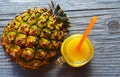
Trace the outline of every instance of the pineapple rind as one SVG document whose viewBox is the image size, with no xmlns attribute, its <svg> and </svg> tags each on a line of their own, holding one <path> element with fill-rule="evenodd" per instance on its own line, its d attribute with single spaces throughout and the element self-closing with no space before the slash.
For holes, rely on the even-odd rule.
<svg viewBox="0 0 120 77">
<path fill-rule="evenodd" d="M 25 68 L 34 69 L 39 69 L 41 65 L 42 66 L 46 64 L 48 64 L 49 60 L 50 59 L 56 55 L 60 50 L 61 43 L 62 43 L 65 36 L 67 32 L 69 25 L 70 24 L 67 24 L 67 27 L 65 27 L 64 23 L 69 23 L 64 21 L 65 22 L 59 21 L 57 20 L 57 16 L 56 14 L 52 14 L 52 11 L 49 9 L 44 8 L 40 9 L 39 9 L 35 7 L 34 10 L 28 9 L 28 10 L 23 12 L 21 15 L 17 15 L 12 22 L 11 22 L 5 27 L 3 32 L 2 35 L 2 44 L 6 52 L 20 65 Z"/>
</svg>

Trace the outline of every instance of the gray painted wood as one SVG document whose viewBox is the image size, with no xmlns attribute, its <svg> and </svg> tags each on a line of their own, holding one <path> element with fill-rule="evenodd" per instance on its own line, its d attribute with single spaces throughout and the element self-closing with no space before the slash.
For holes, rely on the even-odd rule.
<svg viewBox="0 0 120 77">
<path fill-rule="evenodd" d="M 1 45 L 0 46 L 0 77 L 120 77 L 120 32 L 112 34 L 108 32 L 104 29 L 105 27 L 104 20 L 111 17 L 120 18 L 120 0 L 75 0 L 77 1 L 71 0 L 55 0 L 56 3 L 60 3 L 61 6 L 65 11 L 70 19 L 71 25 L 70 31 L 70 35 L 78 33 L 83 33 L 92 16 L 96 15 L 97 17 L 98 15 L 98 20 L 94 27 L 88 36 L 94 45 L 95 49 L 95 53 L 94 57 L 91 62 L 83 67 L 77 68 L 73 68 L 67 65 L 68 64 L 64 64 L 61 66 L 55 66 L 54 62 L 50 64 L 40 68 L 40 70 L 36 71 L 35 71 L 24 69 L 19 66 L 14 62 L 10 62 L 12 61 L 6 63 L 6 59 L 10 58 L 8 57 L 4 51 Z M 35 6 L 39 8 L 44 7 L 48 7 L 49 0 L 0 0 L 0 37 L 3 30 L 3 27 L 14 18 L 16 14 L 21 14 L 22 11 L 27 9 L 28 8 L 32 8 Z"/>
</svg>

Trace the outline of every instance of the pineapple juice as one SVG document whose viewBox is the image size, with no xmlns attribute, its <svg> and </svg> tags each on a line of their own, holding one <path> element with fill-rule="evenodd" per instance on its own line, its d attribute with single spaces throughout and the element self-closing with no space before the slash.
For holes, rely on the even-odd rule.
<svg viewBox="0 0 120 77">
<path fill-rule="evenodd" d="M 84 65 L 89 62 L 92 58 L 94 53 L 94 48 L 92 44 L 88 38 L 86 38 L 86 39 L 82 45 L 80 49 L 81 50 L 77 50 L 77 48 L 76 48 L 82 36 L 81 34 L 75 34 L 71 36 L 66 39 L 63 43 L 61 48 L 61 52 L 65 61 L 70 65 L 74 67 L 79 67 Z"/>
</svg>

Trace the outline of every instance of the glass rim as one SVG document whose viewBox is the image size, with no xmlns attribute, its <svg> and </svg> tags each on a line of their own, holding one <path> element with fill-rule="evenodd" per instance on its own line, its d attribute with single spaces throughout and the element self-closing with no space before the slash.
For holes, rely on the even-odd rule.
<svg viewBox="0 0 120 77">
<path fill-rule="evenodd" d="M 66 44 L 68 44 L 68 41 L 73 40 L 71 39 L 78 36 L 82 36 L 82 34 L 75 34 L 73 35 L 72 35 L 66 39 L 64 41 L 62 45 L 61 50 L 63 56 L 65 60 L 68 64 L 73 66 L 74 64 L 75 66 L 73 67 L 78 67 L 84 65 L 89 62 L 92 58 L 94 54 L 94 48 L 92 44 L 88 38 L 86 38 L 85 42 L 87 43 L 90 51 L 89 50 L 89 54 L 84 60 L 76 62 L 74 61 L 70 58 L 68 58 L 70 57 L 63 54 L 66 53 L 62 51 L 66 51 Z M 77 65 L 75 65 L 75 64 L 76 64 Z"/>
</svg>

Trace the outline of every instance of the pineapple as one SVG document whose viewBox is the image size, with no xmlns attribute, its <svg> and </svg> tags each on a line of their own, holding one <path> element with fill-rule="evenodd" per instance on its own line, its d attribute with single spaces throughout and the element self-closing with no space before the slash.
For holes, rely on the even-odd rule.
<svg viewBox="0 0 120 77">
<path fill-rule="evenodd" d="M 25 68 L 34 69 L 39 69 L 41 65 L 42 66 L 49 63 L 50 59 L 60 52 L 61 43 L 62 43 L 65 37 L 68 30 L 68 28 L 70 25 L 67 17 L 63 10 L 60 8 L 59 4 L 55 6 L 53 2 L 51 0 L 51 4 L 49 5 L 50 9 L 44 8 L 39 9 L 36 7 L 35 6 L 33 10 L 29 9 L 26 11 L 25 11 L 20 15 L 18 15 L 9 23 L 7 25 L 4 29 L 3 33 L 2 34 L 2 45 L 6 52 L 21 66 Z"/>
</svg>

